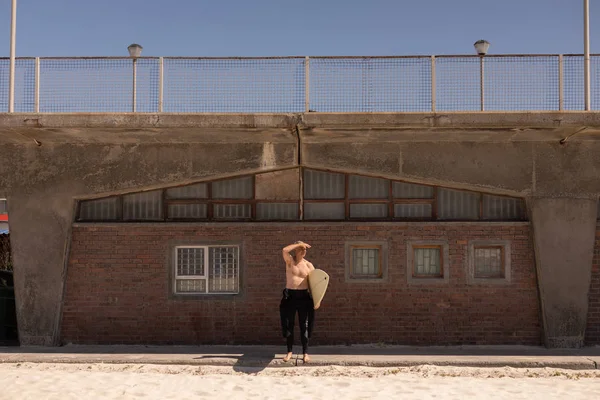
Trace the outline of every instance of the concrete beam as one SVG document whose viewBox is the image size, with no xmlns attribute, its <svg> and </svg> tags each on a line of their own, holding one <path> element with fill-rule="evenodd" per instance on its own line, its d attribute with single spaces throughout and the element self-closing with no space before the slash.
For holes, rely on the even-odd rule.
<svg viewBox="0 0 600 400">
<path fill-rule="evenodd" d="M 537 272 L 544 327 L 544 337 L 547 347 L 556 348 L 575 348 L 583 346 L 587 319 L 588 301 L 597 217 L 597 198 L 589 199 L 561 198 L 529 198 L 530 215 L 533 227 Z"/>
</svg>

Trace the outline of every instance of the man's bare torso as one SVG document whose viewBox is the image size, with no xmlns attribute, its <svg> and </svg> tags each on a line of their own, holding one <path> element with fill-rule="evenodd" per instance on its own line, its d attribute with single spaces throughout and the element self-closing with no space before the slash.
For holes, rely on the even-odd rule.
<svg viewBox="0 0 600 400">
<path fill-rule="evenodd" d="M 286 266 L 286 288 L 299 290 L 304 289 L 308 289 L 308 274 L 314 269 L 313 265 L 309 262 L 304 259 L 297 264 L 291 263 Z"/>
</svg>

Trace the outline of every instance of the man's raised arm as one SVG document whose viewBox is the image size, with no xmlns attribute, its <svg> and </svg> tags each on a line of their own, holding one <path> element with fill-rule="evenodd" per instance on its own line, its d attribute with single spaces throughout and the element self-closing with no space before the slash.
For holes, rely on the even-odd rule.
<svg viewBox="0 0 600 400">
<path fill-rule="evenodd" d="M 297 242 L 293 244 L 291 244 L 283 248 L 282 253 L 283 258 L 286 263 L 286 265 L 289 265 L 293 263 L 293 259 L 290 253 L 295 250 L 299 248 L 302 248 L 307 249 L 311 246 L 303 242 Z"/>
</svg>

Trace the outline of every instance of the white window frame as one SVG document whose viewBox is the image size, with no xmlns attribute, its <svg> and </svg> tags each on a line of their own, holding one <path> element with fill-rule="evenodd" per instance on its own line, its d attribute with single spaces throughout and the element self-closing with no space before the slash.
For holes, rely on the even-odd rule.
<svg viewBox="0 0 600 400">
<path fill-rule="evenodd" d="M 223 295 L 228 296 L 240 294 L 240 288 L 239 281 L 240 277 L 239 246 L 235 245 L 182 245 L 174 247 L 174 269 L 173 292 L 176 295 L 188 296 L 199 295 Z M 238 269 L 236 275 L 236 284 L 238 288 L 236 292 L 209 292 L 209 248 L 237 248 L 236 258 L 236 262 Z M 204 275 L 178 275 L 178 249 L 193 249 L 204 249 Z M 183 292 L 177 291 L 177 281 L 181 279 L 184 280 L 206 280 L 205 292 Z"/>
</svg>

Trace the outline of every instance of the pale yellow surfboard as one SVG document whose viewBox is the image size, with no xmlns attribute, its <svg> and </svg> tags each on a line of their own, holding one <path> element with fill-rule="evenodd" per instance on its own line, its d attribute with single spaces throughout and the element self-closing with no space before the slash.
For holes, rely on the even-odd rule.
<svg viewBox="0 0 600 400">
<path fill-rule="evenodd" d="M 314 308 L 315 310 L 319 308 L 328 286 L 329 280 L 329 275 L 322 270 L 318 269 L 314 269 L 308 276 L 308 281 L 310 290 L 313 300 Z"/>
</svg>

